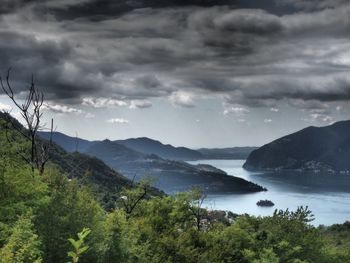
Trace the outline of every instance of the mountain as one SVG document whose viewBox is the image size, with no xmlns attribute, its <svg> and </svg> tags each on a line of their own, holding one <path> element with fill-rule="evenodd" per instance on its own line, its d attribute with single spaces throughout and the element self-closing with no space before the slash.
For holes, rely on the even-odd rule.
<svg viewBox="0 0 350 263">
<path fill-rule="evenodd" d="M 230 148 L 212 148 L 214 149 L 203 148 L 196 150 L 200 153 L 201 153 L 204 159 L 226 159 L 239 160 L 243 160 L 247 159 L 247 158 L 251 152 L 259 148 L 257 147 L 232 147 Z"/>
<path fill-rule="evenodd" d="M 81 182 L 90 186 L 97 197 L 105 208 L 109 209 L 113 207 L 118 194 L 122 189 L 135 187 L 135 183 L 123 175 L 118 170 L 118 172 L 107 165 L 101 160 L 93 156 L 77 152 L 69 153 L 59 146 L 55 144 L 51 146 L 50 157 L 50 162 L 54 164 L 70 179 L 76 178 Z M 150 187 L 149 192 L 149 196 L 162 196 L 166 193 L 156 188 Z"/>
<path fill-rule="evenodd" d="M 127 162 L 131 160 L 136 160 L 142 158 L 144 158 L 145 155 L 118 143 L 106 139 L 106 140 L 93 143 L 82 152 L 84 152 L 90 155 L 96 156 L 101 159 L 106 161 L 109 163 L 118 162 Z"/>
<path fill-rule="evenodd" d="M 275 169 L 296 169 L 311 170 L 330 171 L 328 170 L 341 171 L 350 170 L 350 121 L 341 121 L 325 127 L 309 127 L 287 136 L 283 137 L 261 147 L 250 154 L 243 167 L 252 170 Z"/>
<path fill-rule="evenodd" d="M 92 157 L 88 155 L 76 152 L 72 153 L 67 152 L 59 146 L 55 145 L 51 148 L 50 157 L 50 161 L 54 164 L 69 178 L 76 178 L 79 180 L 85 180 L 93 188 L 94 192 L 103 197 L 105 194 L 114 195 L 124 188 L 131 188 L 133 185 L 130 179 L 129 179 L 112 169 L 102 161 L 96 157 Z"/>
<path fill-rule="evenodd" d="M 203 155 L 199 152 L 185 147 L 175 147 L 169 144 L 162 144 L 161 142 L 145 137 L 140 138 L 134 138 L 123 140 L 114 141 L 136 151 L 146 154 L 154 154 L 160 157 L 165 159 L 176 160 L 197 160 L 204 159 Z"/>
<path fill-rule="evenodd" d="M 187 190 L 195 185 L 203 188 L 208 192 L 233 192 L 240 193 L 255 192 L 264 190 L 263 188 L 255 184 L 233 176 L 229 176 L 224 172 L 216 168 L 209 165 L 193 165 L 180 161 L 168 160 L 158 157 L 157 155 L 140 153 L 126 147 L 114 141 L 106 140 L 95 143 L 85 150 L 85 153 L 95 156 L 101 159 L 107 164 L 129 178 L 134 178 L 137 180 L 145 176 L 151 177 L 154 181 L 154 186 L 167 192 L 182 191 Z"/>
<path fill-rule="evenodd" d="M 53 132 L 52 135 L 52 139 L 55 143 L 59 145 L 68 152 L 83 151 L 88 147 L 94 143 L 94 141 L 90 141 L 86 140 L 76 137 L 72 137 L 59 132 Z M 50 132 L 45 132 L 41 131 L 37 134 L 39 134 L 39 136 L 47 140 L 50 140 L 50 136 L 51 136 Z"/>
<path fill-rule="evenodd" d="M 88 170 L 91 176 L 88 180 L 92 182 L 97 188 L 103 188 L 103 191 L 114 192 L 118 192 L 123 186 L 131 186 L 131 181 L 119 173 L 112 169 L 99 159 L 83 153 L 77 152 L 73 152 L 75 147 L 75 141 L 79 141 L 83 145 L 87 147 L 91 142 L 81 139 L 74 138 L 61 133 L 55 132 L 52 138 L 54 142 L 50 151 L 50 161 L 55 164 L 70 178 L 82 178 Z M 49 133 L 40 132 L 40 137 L 45 140 L 49 139 Z"/>
<path fill-rule="evenodd" d="M 147 155 L 154 154 L 164 159 L 188 161 L 193 160 L 216 159 L 247 159 L 248 155 L 258 147 L 243 147 L 221 148 L 203 148 L 195 150 L 184 147 L 175 147 L 169 144 L 164 144 L 156 140 L 145 137 L 133 138 L 122 140 L 116 140 L 115 142 L 137 152 L 142 153 Z M 54 132 L 52 136 L 52 140 L 69 152 L 76 152 L 74 151 L 84 152 L 91 146 L 100 141 L 89 141 L 76 137 L 72 137 L 59 132 Z M 50 132 L 39 132 L 40 137 L 50 140 Z"/>
<path fill-rule="evenodd" d="M 100 159 L 109 166 L 122 174 L 128 178 L 137 180 L 148 175 L 154 179 L 154 185 L 158 188 L 170 192 L 187 190 L 195 185 L 200 186 L 210 192 L 238 192 L 242 193 L 262 191 L 263 187 L 233 176 L 229 176 L 224 172 L 211 166 L 205 165 L 191 165 L 181 161 L 169 160 L 159 157 L 156 153 L 163 153 L 164 156 L 175 158 L 183 157 L 186 155 L 192 159 L 196 156 L 201 160 L 202 157 L 192 150 L 182 147 L 174 147 L 170 145 L 164 145 L 157 141 L 146 138 L 142 138 L 118 141 L 112 141 L 108 140 L 100 141 L 90 141 L 68 136 L 64 134 L 55 132 L 52 137 L 53 141 L 61 146 L 67 151 L 72 151 L 71 155 L 79 154 L 74 152 L 77 148 L 79 152 Z M 39 134 L 45 138 L 49 139 L 49 134 L 44 132 Z M 127 147 L 126 144 L 134 145 L 134 148 Z M 142 149 L 142 153 L 134 149 Z M 79 142 L 79 147 L 76 147 L 76 142 Z M 151 149 L 147 149 L 147 145 L 150 145 Z"/>
</svg>

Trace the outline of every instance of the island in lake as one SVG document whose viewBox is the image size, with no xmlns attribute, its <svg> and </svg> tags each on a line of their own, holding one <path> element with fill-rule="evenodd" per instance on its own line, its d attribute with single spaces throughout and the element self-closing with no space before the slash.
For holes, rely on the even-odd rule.
<svg viewBox="0 0 350 263">
<path fill-rule="evenodd" d="M 271 207 L 275 205 L 272 201 L 268 200 L 261 200 L 257 202 L 257 206 L 266 207 Z"/>
</svg>

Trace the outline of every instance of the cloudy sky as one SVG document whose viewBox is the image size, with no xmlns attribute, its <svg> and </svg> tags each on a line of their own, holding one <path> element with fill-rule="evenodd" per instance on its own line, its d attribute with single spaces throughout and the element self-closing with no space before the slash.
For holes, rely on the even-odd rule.
<svg viewBox="0 0 350 263">
<path fill-rule="evenodd" d="M 46 101 L 45 121 L 53 117 L 59 131 L 89 139 L 113 139 L 146 136 L 168 143 L 193 147 L 221 147 L 251 145 L 259 146 L 281 136 L 310 125 L 323 126 L 339 120 L 350 119 L 350 4 L 347 0 L 108 0 L 0 0 L 0 74 L 4 77 L 8 68 L 12 67 L 11 78 L 17 96 L 21 99 L 33 72 L 36 85 L 45 93 Z M 0 108 L 8 109 L 11 105 L 4 95 L 0 95 Z"/>
</svg>

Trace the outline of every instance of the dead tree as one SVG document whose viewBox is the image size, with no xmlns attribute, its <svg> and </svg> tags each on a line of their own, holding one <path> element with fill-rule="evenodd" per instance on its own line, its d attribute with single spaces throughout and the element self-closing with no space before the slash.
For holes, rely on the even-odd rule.
<svg viewBox="0 0 350 263">
<path fill-rule="evenodd" d="M 125 189 L 121 192 L 121 196 L 120 198 L 121 204 L 126 214 L 126 217 L 129 218 L 134 210 L 141 201 L 145 199 L 149 192 L 149 190 L 150 186 L 148 181 L 146 180 L 147 181 L 142 181 L 138 183 L 136 188 L 129 189 Z M 134 185 L 134 180 L 136 175 L 135 175 L 132 181 L 132 185 Z"/>
<path fill-rule="evenodd" d="M 137 195 L 129 195 L 131 196 L 124 195 L 120 197 L 121 201 L 122 201 L 123 207 L 126 213 L 128 219 L 128 216 L 129 218 L 131 214 L 138 204 L 140 202 L 144 199 L 147 194 L 147 190 L 146 188 L 142 188 L 142 192 L 137 193 Z"/>
<path fill-rule="evenodd" d="M 34 83 L 34 78 L 32 74 L 30 86 L 28 88 L 28 93 L 21 104 L 15 96 L 14 91 L 10 83 L 10 73 L 11 69 L 9 69 L 5 81 L 0 77 L 0 81 L 1 87 L 4 92 L 13 103 L 19 111 L 25 124 L 25 129 L 11 118 L 9 112 L 7 112 L 7 127 L 21 136 L 30 143 L 30 151 L 29 158 L 25 153 L 17 152 L 31 167 L 33 174 L 36 168 L 42 176 L 44 172 L 45 166 L 49 158 L 49 149 L 52 142 L 53 124 L 53 120 L 51 120 L 50 138 L 50 142 L 48 143 L 38 139 L 38 131 L 43 128 L 41 121 L 43 113 L 42 112 L 44 100 L 44 94 L 38 90 Z M 11 138 L 7 136 L 8 140 L 11 142 Z"/>
</svg>

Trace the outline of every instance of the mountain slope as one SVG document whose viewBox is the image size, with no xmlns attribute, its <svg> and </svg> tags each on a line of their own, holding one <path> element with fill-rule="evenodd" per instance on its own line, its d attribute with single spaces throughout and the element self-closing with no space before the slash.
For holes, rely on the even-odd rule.
<svg viewBox="0 0 350 263">
<path fill-rule="evenodd" d="M 295 169 L 318 170 L 328 170 L 330 169 L 338 171 L 345 170 L 350 170 L 350 121 L 342 121 L 326 127 L 309 127 L 287 136 L 283 137 L 261 147 L 251 153 L 243 167 L 247 169 L 255 170 L 264 169 Z"/>
<path fill-rule="evenodd" d="M 104 197 L 104 202 L 108 202 L 113 200 L 106 200 L 105 196 L 114 197 L 118 192 L 124 188 L 130 188 L 134 186 L 133 182 L 129 179 L 112 169 L 103 162 L 95 157 L 92 157 L 88 155 L 76 152 L 72 153 L 68 152 L 56 143 L 52 143 L 49 147 L 50 148 L 49 155 L 49 162 L 57 168 L 70 179 L 77 178 L 81 183 L 88 184 L 93 190 L 101 201 Z M 24 127 L 15 119 L 5 113 L 0 113 L 0 131 L 6 130 L 7 135 L 0 133 L 0 145 L 4 146 L 8 144 L 15 148 L 16 147 L 15 143 L 22 144 L 22 138 L 10 128 L 4 128 L 8 125 L 5 125 L 7 119 L 11 118 L 12 123 L 25 131 Z M 165 193 L 153 188 L 149 190 L 152 195 L 162 195 Z M 11 137 L 15 134 L 17 134 L 17 140 L 11 143 L 8 143 L 7 136 Z M 48 141 L 40 137 L 37 139 L 40 140 L 48 145 Z M 68 138 L 69 136 L 62 134 L 61 138 Z"/>
<path fill-rule="evenodd" d="M 165 145 L 158 141 L 144 137 L 140 138 L 134 138 L 123 140 L 114 141 L 136 151 L 146 154 L 153 154 L 157 155 L 162 158 L 166 159 L 175 160 L 196 160 L 203 159 L 203 155 L 199 152 L 185 147 L 175 147 L 169 144 Z"/>
<path fill-rule="evenodd" d="M 128 148 L 123 145 L 120 144 L 106 139 L 106 140 L 98 142 L 96 142 L 86 149 L 83 151 L 90 155 L 97 156 L 101 159 L 107 161 L 108 163 L 117 162 L 127 162 L 131 160 L 135 160 L 140 158 L 144 158 L 146 156 L 143 154 Z"/>
<path fill-rule="evenodd" d="M 52 136 L 52 140 L 57 144 L 61 146 L 64 150 L 69 151 L 67 152 L 83 151 L 88 147 L 94 143 L 94 141 L 90 141 L 75 137 L 72 137 L 59 132 L 53 132 Z M 50 132 L 45 132 L 41 131 L 37 134 L 39 134 L 39 136 L 47 140 L 49 140 L 51 135 Z"/>
<path fill-rule="evenodd" d="M 103 162 L 95 157 L 92 157 L 88 155 L 76 152 L 72 153 L 67 152 L 58 145 L 54 144 L 51 149 L 50 154 L 50 161 L 55 164 L 70 178 L 77 178 L 82 179 L 86 177 L 85 179 L 94 185 L 95 188 L 102 192 L 116 193 L 124 187 L 128 188 L 132 186 L 132 182 L 130 180 L 119 173 L 112 169 Z"/>
</svg>

